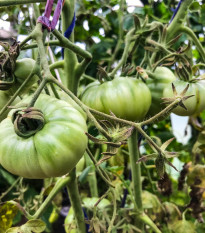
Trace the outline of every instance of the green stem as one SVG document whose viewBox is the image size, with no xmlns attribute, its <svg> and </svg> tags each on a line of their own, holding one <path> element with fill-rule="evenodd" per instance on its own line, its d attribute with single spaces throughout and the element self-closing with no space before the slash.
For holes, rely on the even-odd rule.
<svg viewBox="0 0 205 233">
<path fill-rule="evenodd" d="M 204 62 L 205 62 L 205 53 L 204 49 L 202 45 L 193 31 L 189 28 L 185 26 L 181 26 L 179 30 L 182 32 L 186 33 L 193 41 L 198 49 L 198 50 L 201 55 Z"/>
<path fill-rule="evenodd" d="M 32 43 L 28 45 L 23 44 L 25 45 L 23 46 L 22 46 L 21 50 L 24 50 L 36 48 L 38 47 L 38 44 L 36 43 Z M 44 43 L 45 46 L 60 46 L 60 42 L 57 40 L 52 40 L 54 41 L 49 41 Z"/>
<path fill-rule="evenodd" d="M 141 214 L 139 217 L 143 223 L 144 223 L 149 226 L 150 226 L 151 229 L 156 233 L 162 233 L 152 220 L 145 214 Z"/>
<path fill-rule="evenodd" d="M 157 42 L 149 38 L 145 41 L 148 43 L 156 47 L 157 47 L 163 51 L 168 54 L 170 54 L 172 53 L 168 50 L 166 48 L 163 44 Z"/>
<path fill-rule="evenodd" d="M 114 189 L 111 189 L 111 190 L 113 197 L 112 201 L 113 203 L 113 213 L 112 218 L 109 224 L 108 233 L 111 233 L 112 230 L 114 225 L 114 221 L 116 217 L 117 211 L 116 192 Z"/>
<path fill-rule="evenodd" d="M 119 27 L 118 31 L 119 31 L 118 35 L 119 35 L 117 42 L 117 44 L 113 53 L 110 60 L 108 65 L 107 72 L 111 71 L 110 70 L 111 66 L 115 60 L 115 58 L 120 48 L 121 44 L 123 41 L 123 12 L 124 4 L 124 0 L 121 0 L 120 3 L 120 7 L 118 11 L 118 17 Z"/>
<path fill-rule="evenodd" d="M 171 114 L 170 113 L 178 104 L 178 100 L 176 100 L 173 102 L 161 111 L 149 119 L 144 121 L 140 123 L 141 126 L 151 124 L 159 120 L 162 120 L 162 117 L 165 118 L 169 115 L 167 114 Z"/>
<path fill-rule="evenodd" d="M 90 166 L 90 168 L 91 166 L 90 171 L 88 175 L 88 181 L 90 189 L 91 195 L 91 197 L 97 197 L 99 196 L 98 192 L 97 181 L 96 176 L 95 167 L 92 162 L 92 161 L 87 153 L 85 155 L 86 167 Z M 99 151 L 98 149 L 97 151 Z"/>
<path fill-rule="evenodd" d="M 78 46 L 76 45 L 66 38 L 59 32 L 55 29 L 52 33 L 54 34 L 59 41 L 61 43 L 57 44 L 62 47 L 67 48 L 77 54 L 84 58 L 90 59 L 90 60 L 92 59 L 92 55 L 88 52 L 84 50 Z"/>
<path fill-rule="evenodd" d="M 131 136 L 128 140 L 128 146 L 130 162 L 131 166 L 131 170 L 133 187 L 134 200 L 135 200 L 138 210 L 140 214 L 143 212 L 142 199 L 142 195 L 141 176 L 141 164 L 137 162 L 140 157 L 139 156 L 138 138 L 138 134 L 136 130 L 133 130 L 133 132 Z M 136 225 L 139 229 L 143 230 L 143 225 L 141 221 L 136 221 Z"/>
<path fill-rule="evenodd" d="M 128 52 L 130 45 L 130 43 L 132 39 L 132 35 L 133 35 L 135 31 L 135 27 L 134 29 L 131 29 L 127 34 L 125 38 L 125 46 L 122 57 L 118 64 L 117 65 L 109 75 L 110 77 L 114 77 L 119 68 L 124 64 L 125 64 L 128 56 Z"/>
<path fill-rule="evenodd" d="M 59 60 L 61 61 L 56 61 L 56 62 L 50 65 L 49 64 L 49 69 L 52 70 L 60 68 L 64 68 L 64 60 Z"/>
<path fill-rule="evenodd" d="M 6 191 L 2 193 L 0 197 L 0 201 L 2 201 L 3 198 L 14 188 L 19 181 L 20 181 L 21 177 L 18 177 L 14 182 Z"/>
<path fill-rule="evenodd" d="M 193 1 L 194 0 L 183 0 L 181 4 L 179 9 L 173 20 L 169 25 L 167 29 L 167 36 L 166 40 L 167 42 L 174 38 L 179 32 L 180 34 L 180 28 L 184 23 L 185 19 L 187 15 L 187 11 L 190 5 Z"/>
<path fill-rule="evenodd" d="M 39 86 L 33 95 L 31 102 L 30 102 L 28 107 L 33 107 L 37 99 L 41 93 L 45 86 L 47 82 L 46 78 L 45 80 L 44 78 L 43 80 L 40 84 Z"/>
<path fill-rule="evenodd" d="M 86 233 L 86 228 L 85 224 L 84 215 L 81 204 L 81 201 L 78 189 L 76 174 L 76 169 L 74 168 L 69 175 L 70 179 L 70 182 L 68 186 L 67 187 L 68 192 L 71 203 L 71 205 L 74 211 L 74 213 L 76 220 L 78 229 L 78 233 Z"/>
<path fill-rule="evenodd" d="M 76 81 L 75 74 L 75 70 L 78 63 L 77 57 L 75 53 L 72 51 L 68 49 L 64 49 L 64 61 L 65 59 L 64 68 L 64 78 L 66 78 L 62 80 L 64 85 L 75 94 L 77 94 L 77 90 L 78 89 L 74 88 L 74 84 Z M 75 4 L 75 0 L 70 0 L 72 1 L 66 0 L 65 1 L 62 13 L 62 29 L 63 33 L 65 32 L 70 25 L 72 21 L 74 14 Z M 74 34 L 72 33 L 70 37 L 70 41 L 74 42 Z"/>
<path fill-rule="evenodd" d="M 48 196 L 37 211 L 33 216 L 27 216 L 29 220 L 30 219 L 36 219 L 40 218 L 43 213 L 50 204 L 51 202 L 55 197 L 58 192 L 64 187 L 70 183 L 70 177 L 61 177 L 56 183 L 52 190 L 51 191 Z"/>
<path fill-rule="evenodd" d="M 86 151 L 90 158 L 94 164 L 97 170 L 97 171 L 101 177 L 107 184 L 107 185 L 113 187 L 114 189 L 114 185 L 110 182 L 110 179 L 106 172 L 99 166 L 97 166 L 97 162 L 89 149 L 87 147 Z"/>
<path fill-rule="evenodd" d="M 62 90 L 66 93 L 81 107 L 86 113 L 89 118 L 94 124 L 101 133 L 108 139 L 110 139 L 110 137 L 106 130 L 103 129 L 92 114 L 91 115 L 90 111 L 87 106 L 82 103 L 71 91 L 64 87 L 64 85 L 63 85 L 56 80 L 57 79 L 52 79 L 52 82 L 59 86 Z"/>
</svg>

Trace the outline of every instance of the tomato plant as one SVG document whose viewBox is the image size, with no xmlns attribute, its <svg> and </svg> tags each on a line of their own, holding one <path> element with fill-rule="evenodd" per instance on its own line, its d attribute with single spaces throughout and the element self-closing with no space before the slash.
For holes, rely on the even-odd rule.
<svg viewBox="0 0 205 233">
<path fill-rule="evenodd" d="M 25 138 L 17 135 L 14 130 L 14 126 L 11 119 L 13 112 L 12 110 L 6 119 L 1 122 L 1 143 L 0 160 L 3 167 L 4 167 L 12 173 L 27 178 L 33 178 L 37 179 L 49 177 L 54 177 L 64 175 L 73 169 L 82 156 L 85 150 L 87 144 L 87 140 L 85 135 L 86 127 L 85 121 L 82 115 L 70 105 L 68 103 L 50 97 L 46 95 L 43 95 L 38 98 L 35 107 L 41 110 L 45 119 L 45 124 L 42 129 L 41 129 L 32 135 L 27 136 L 26 131 L 31 131 L 35 130 L 35 120 L 31 123 L 22 120 L 20 127 L 21 135 L 25 134 Z M 27 103 L 29 99 L 25 99 L 18 104 L 23 105 Z"/>
<path fill-rule="evenodd" d="M 118 117 L 134 121 L 138 121 L 143 119 L 147 112 L 150 106 L 151 102 L 151 95 L 149 90 L 145 84 L 141 81 L 133 78 L 127 77 L 117 77 L 111 81 L 105 82 L 101 85 L 100 82 L 91 83 L 85 90 L 82 94 L 81 100 L 88 106 L 97 110 L 105 113 L 110 114 L 110 112 L 114 113 Z"/>
<path fill-rule="evenodd" d="M 205 231 L 205 191 L 205 165 L 204 135 L 205 129 L 205 92 L 204 69 L 205 65 L 204 16 L 204 1 L 183 0 L 177 1 L 136 1 L 132 3 L 127 0 L 113 1 L 47 0 L 18 0 L 0 0 L 1 24 L 9 23 L 12 30 L 8 33 L 8 27 L 0 30 L 0 88 L 0 233 L 19 232 L 44 232 L 117 233 L 143 232 L 150 233 L 182 233 L 187 230 L 199 233 Z M 171 111 L 182 116 L 180 123 L 175 121 L 176 116 L 169 117 Z"/>
</svg>

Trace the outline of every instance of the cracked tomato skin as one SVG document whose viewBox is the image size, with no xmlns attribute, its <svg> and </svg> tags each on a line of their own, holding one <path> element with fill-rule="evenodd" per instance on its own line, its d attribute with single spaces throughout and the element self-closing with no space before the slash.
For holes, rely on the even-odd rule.
<svg viewBox="0 0 205 233">
<path fill-rule="evenodd" d="M 147 112 L 150 106 L 151 102 L 151 94 L 149 88 L 140 80 L 134 78 L 128 77 L 115 77 L 112 81 L 108 81 L 101 84 L 98 82 L 90 83 L 82 94 L 81 100 L 88 106 L 103 113 L 110 114 L 110 111 L 120 118 L 133 121 L 139 121 L 143 119 Z"/>
<path fill-rule="evenodd" d="M 189 87 L 185 95 L 186 96 L 193 95 L 195 95 L 184 101 L 184 105 L 186 106 L 187 110 L 179 106 L 176 107 L 172 112 L 180 116 L 189 116 L 200 113 L 202 111 L 205 109 L 205 81 L 191 82 L 186 82 L 181 80 L 177 80 L 173 82 L 174 85 L 178 94 L 179 94 L 184 90 L 188 83 L 189 85 Z M 164 89 L 163 96 L 164 97 L 171 97 L 175 96 L 173 94 L 172 85 L 170 84 Z"/>
<path fill-rule="evenodd" d="M 56 177 L 64 175 L 72 170 L 76 165 L 83 155 L 87 146 L 87 138 L 85 134 L 87 130 L 86 122 L 84 116 L 70 104 L 64 101 L 56 99 L 47 95 L 41 94 L 37 100 L 34 106 L 43 112 L 45 120 L 45 124 L 43 128 L 28 138 L 19 137 L 15 132 L 11 117 L 13 110 L 9 113 L 7 118 L 0 123 L 0 163 L 5 169 L 12 173 L 26 178 L 37 179 L 41 179 L 51 177 Z M 25 103 L 29 103 L 30 97 L 29 97 L 18 104 L 23 106 Z"/>
</svg>

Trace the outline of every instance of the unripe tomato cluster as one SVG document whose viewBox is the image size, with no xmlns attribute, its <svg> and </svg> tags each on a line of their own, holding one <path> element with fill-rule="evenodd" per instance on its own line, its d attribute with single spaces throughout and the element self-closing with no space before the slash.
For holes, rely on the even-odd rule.
<svg viewBox="0 0 205 233">
<path fill-rule="evenodd" d="M 34 106 L 43 114 L 45 121 L 45 125 L 33 135 L 25 138 L 17 135 L 13 125 L 12 118 L 13 110 L 11 110 L 6 119 L 1 122 L 0 141 L 0 162 L 3 167 L 12 173 L 27 178 L 41 178 L 61 176 L 71 171 L 76 165 L 83 155 L 87 146 L 87 139 L 85 133 L 87 131 L 86 116 L 83 110 L 69 97 L 64 92 L 60 91 L 58 93 L 63 100 L 58 100 L 55 98 L 41 93 Z M 111 81 L 101 83 L 97 81 L 90 84 L 84 91 L 81 96 L 82 102 L 88 106 L 100 112 L 107 114 L 114 114 L 116 117 L 136 122 L 142 121 L 147 116 L 151 116 L 157 113 L 166 106 L 161 105 L 162 102 L 161 97 L 173 97 L 173 91 L 170 84 L 173 82 L 178 93 L 182 92 L 186 85 L 185 81 L 177 80 L 172 71 L 164 67 L 159 67 L 154 71 L 152 79 L 148 79 L 147 85 L 142 81 L 133 77 L 116 77 Z M 181 116 L 197 114 L 205 109 L 205 85 L 204 81 L 195 82 L 191 81 L 186 95 L 193 95 L 195 96 L 185 101 L 187 111 L 179 106 L 172 111 Z M 35 61 L 29 58 L 25 58 L 16 62 L 15 77 L 15 84 L 7 91 L 0 91 L 1 102 L 0 109 L 4 106 L 24 81 L 29 75 L 34 66 Z M 33 84 L 37 82 L 38 77 L 35 74 L 20 93 L 22 97 Z M 13 103 L 17 103 L 16 108 L 28 105 L 31 100 L 32 96 L 26 96 L 20 103 L 17 97 Z M 29 128 L 26 122 L 24 128 Z M 2 116 L 1 120 L 6 117 Z"/>
</svg>

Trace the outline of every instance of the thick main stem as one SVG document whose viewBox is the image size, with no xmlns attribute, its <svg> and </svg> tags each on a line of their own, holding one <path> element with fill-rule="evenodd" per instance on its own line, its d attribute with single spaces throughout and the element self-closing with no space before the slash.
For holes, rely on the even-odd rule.
<svg viewBox="0 0 205 233">
<path fill-rule="evenodd" d="M 74 52 L 68 49 L 64 49 L 64 61 L 65 59 L 64 68 L 64 79 L 62 79 L 63 84 L 76 95 L 78 89 L 74 88 L 75 78 L 75 69 L 78 63 L 76 55 Z M 72 21 L 74 14 L 75 4 L 75 0 L 69 1 L 70 0 L 65 0 L 65 1 L 62 13 L 62 25 L 63 33 L 65 32 L 70 25 Z M 72 32 L 70 38 L 70 39 L 73 43 L 74 40 L 74 36 Z"/>
<path fill-rule="evenodd" d="M 141 176 L 141 164 L 137 162 L 139 158 L 138 138 L 138 134 L 135 128 L 130 138 L 128 139 L 128 143 L 129 155 L 131 167 L 132 178 L 133 188 L 134 200 L 136 203 L 139 213 L 143 213 L 142 197 Z M 140 221 L 136 221 L 136 226 L 142 230 L 143 230 L 143 223 Z"/>
<path fill-rule="evenodd" d="M 68 192 L 72 207 L 74 211 L 77 224 L 78 229 L 78 233 L 86 233 L 86 228 L 85 224 L 84 215 L 82 210 L 81 201 L 78 189 L 76 174 L 76 169 L 74 168 L 70 174 L 69 176 L 71 180 L 71 181 L 67 187 Z"/>
<path fill-rule="evenodd" d="M 167 29 L 167 36 L 166 40 L 168 41 L 172 39 L 176 36 L 179 31 L 180 33 L 180 28 L 183 24 L 186 16 L 187 15 L 187 11 L 190 5 L 193 1 L 194 0 L 184 0 L 181 4 L 181 5 L 178 11 L 173 20 L 169 25 Z"/>
</svg>

